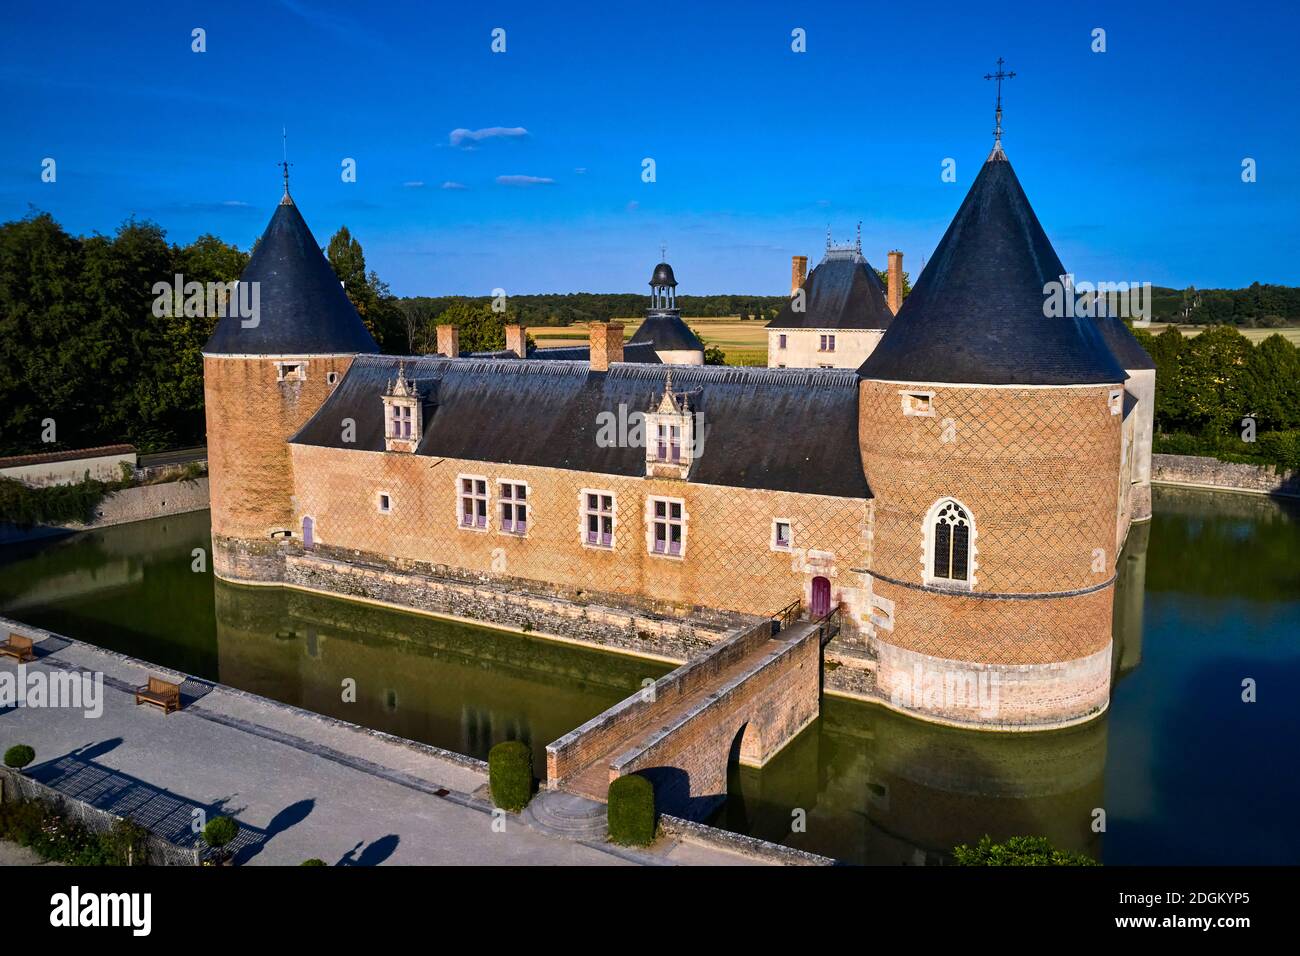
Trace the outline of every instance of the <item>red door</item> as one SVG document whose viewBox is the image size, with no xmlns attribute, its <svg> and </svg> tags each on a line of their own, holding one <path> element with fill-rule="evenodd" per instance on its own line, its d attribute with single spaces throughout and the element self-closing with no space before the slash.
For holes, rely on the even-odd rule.
<svg viewBox="0 0 1300 956">
<path fill-rule="evenodd" d="M 830 611 L 831 603 L 831 589 L 829 579 L 819 576 L 812 580 L 811 614 L 812 618 L 819 618 L 825 615 Z"/>
</svg>

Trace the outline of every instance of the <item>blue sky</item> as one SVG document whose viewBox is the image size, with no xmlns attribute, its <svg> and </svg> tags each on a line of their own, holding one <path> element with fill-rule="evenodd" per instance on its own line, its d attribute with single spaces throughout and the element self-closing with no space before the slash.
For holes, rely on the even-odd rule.
<svg viewBox="0 0 1300 956">
<path fill-rule="evenodd" d="M 70 4 L 11 4 L 0 40 L 0 97 L 6 113 L 0 151 L 0 220 L 48 209 L 73 232 L 110 232 L 129 215 L 157 220 L 176 242 L 210 231 L 247 249 L 278 201 L 282 125 L 288 127 L 293 193 L 320 243 L 345 223 L 363 243 L 369 264 L 401 295 L 643 290 L 663 241 L 684 293 L 785 293 L 792 253 L 819 259 L 829 224 L 837 239 L 849 238 L 861 218 L 865 253 L 878 268 L 896 246 L 914 278 L 938 241 L 991 146 L 994 85 L 982 79 L 1000 54 L 1018 75 L 1005 86 L 1005 148 L 1060 256 L 1080 279 L 1230 287 L 1260 281 L 1300 284 L 1296 37 L 1300 27 L 1295 5 L 1203 2 L 1060 4 L 677 3 L 463 4 L 221 0 L 204 3 Z M 57 160 L 57 183 L 40 182 L 44 157 Z M 1258 182 L 1240 181 L 1244 157 L 1257 160 Z M 206 29 L 207 52 L 190 52 L 194 27 Z M 506 53 L 491 53 L 491 30 L 506 30 Z M 1106 29 L 1106 53 L 1091 52 L 1092 29 Z M 943 159 L 956 159 L 957 183 L 941 182 Z M 343 158 L 357 160 L 357 182 L 341 181 Z M 790 50 L 794 28 L 806 30 L 807 53 Z M 657 182 L 641 182 L 645 157 L 656 162 Z M 452 131 L 513 131 L 469 138 Z"/>
</svg>

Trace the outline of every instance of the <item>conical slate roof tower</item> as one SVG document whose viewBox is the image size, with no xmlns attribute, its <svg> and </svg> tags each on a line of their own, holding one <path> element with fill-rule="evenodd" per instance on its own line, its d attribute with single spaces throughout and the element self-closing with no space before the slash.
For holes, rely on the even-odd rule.
<svg viewBox="0 0 1300 956">
<path fill-rule="evenodd" d="M 1003 150 L 998 145 L 991 153 L 922 274 L 878 346 L 858 370 L 861 377 L 885 381 L 1007 385 L 1060 385 L 1123 382 L 1126 377 L 1091 318 L 1047 315 L 1045 284 L 1059 283 L 1066 272 L 1036 216 Z"/>
<path fill-rule="evenodd" d="M 379 351 L 287 190 L 241 276 L 240 283 L 259 283 L 259 310 L 257 325 L 248 328 L 238 316 L 222 317 L 203 351 L 210 355 L 291 355 L 373 353 Z"/>
</svg>

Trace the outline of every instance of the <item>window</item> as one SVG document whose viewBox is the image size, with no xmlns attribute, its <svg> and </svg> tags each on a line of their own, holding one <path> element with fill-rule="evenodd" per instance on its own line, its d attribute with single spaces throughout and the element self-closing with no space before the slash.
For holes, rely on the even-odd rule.
<svg viewBox="0 0 1300 956">
<path fill-rule="evenodd" d="M 392 507 L 392 498 L 390 494 L 386 492 L 379 492 L 377 498 L 377 506 L 380 513 L 386 514 L 391 513 Z"/>
<path fill-rule="evenodd" d="M 487 526 L 488 500 L 486 478 L 472 476 L 461 476 L 459 480 L 460 484 L 460 527 L 480 530 L 485 530 Z"/>
<path fill-rule="evenodd" d="M 779 334 L 779 349 L 787 349 L 787 334 Z"/>
<path fill-rule="evenodd" d="M 969 571 L 971 547 L 971 521 L 966 511 L 956 501 L 946 500 L 939 505 L 933 520 L 933 578 L 938 581 L 969 583 Z"/>
<path fill-rule="evenodd" d="M 1108 398 L 1108 404 L 1111 415 L 1118 415 L 1122 414 L 1123 408 L 1123 389 L 1114 389 L 1110 391 Z"/>
<path fill-rule="evenodd" d="M 659 423 L 657 427 L 657 460 L 676 463 L 681 461 L 681 427 L 675 424 Z"/>
<path fill-rule="evenodd" d="M 902 400 L 902 409 L 905 416 L 934 417 L 933 397 L 934 392 L 900 392 Z"/>
<path fill-rule="evenodd" d="M 334 385 L 338 382 L 338 371 L 329 371 L 326 376 L 327 384 Z"/>
<path fill-rule="evenodd" d="M 684 551 L 684 542 L 685 530 L 683 512 L 683 502 L 679 499 L 651 498 L 652 532 L 652 553 L 672 556 L 681 556 Z"/>
<path fill-rule="evenodd" d="M 503 481 L 499 483 L 499 495 L 501 522 L 501 532 L 522 535 L 526 533 L 528 508 L 527 497 L 527 485 L 521 482 Z"/>
<path fill-rule="evenodd" d="M 788 519 L 774 519 L 773 524 L 773 529 L 771 545 L 772 549 L 785 551 L 792 550 L 792 525 Z"/>
<path fill-rule="evenodd" d="M 413 434 L 413 408 L 408 405 L 400 405 L 390 404 L 389 438 L 410 439 Z"/>
<path fill-rule="evenodd" d="M 819 338 L 819 351 L 835 351 L 835 340 L 836 336 L 833 334 L 822 334 Z"/>
<path fill-rule="evenodd" d="M 583 543 L 587 546 L 612 549 L 613 545 L 614 510 L 614 495 L 599 491 L 583 491 Z"/>
<path fill-rule="evenodd" d="M 277 381 L 305 381 L 305 364 L 296 362 L 277 362 Z"/>
</svg>

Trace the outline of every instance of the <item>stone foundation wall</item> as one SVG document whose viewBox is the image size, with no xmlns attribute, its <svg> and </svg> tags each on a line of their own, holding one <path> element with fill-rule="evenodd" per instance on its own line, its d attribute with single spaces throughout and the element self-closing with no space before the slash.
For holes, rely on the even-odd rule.
<svg viewBox="0 0 1300 956">
<path fill-rule="evenodd" d="M 204 510 L 208 508 L 209 498 L 208 478 L 130 487 L 107 496 L 96 506 L 94 519 L 88 523 L 67 523 L 58 525 L 23 528 L 8 525 L 0 526 L 0 545 L 53 536 L 67 532 L 85 531 L 156 518 Z"/>
<path fill-rule="evenodd" d="M 1300 471 L 1283 471 L 1270 466 L 1225 462 L 1206 457 L 1158 454 L 1152 457 L 1152 481 L 1162 483 L 1300 497 Z"/>
<path fill-rule="evenodd" d="M 878 696 L 896 709 L 918 717 L 989 730 L 1041 730 L 1084 722 L 1104 712 L 1109 700 L 1112 643 L 1090 656 L 1073 660 L 1035 664 L 980 664 L 938 658 L 882 643 L 878 643 Z"/>
<path fill-rule="evenodd" d="M 571 640 L 588 645 L 683 661 L 712 647 L 740 618 L 720 616 L 705 619 L 666 617 L 624 607 L 568 601 L 551 594 L 453 580 L 378 565 L 336 560 L 312 554 L 287 552 L 284 559 L 284 583 L 290 586 L 430 612 L 435 614 Z"/>
</svg>

